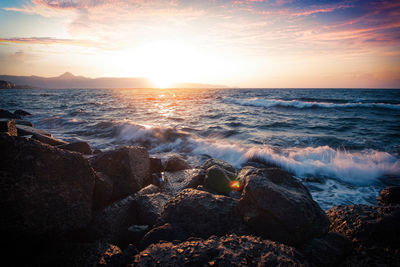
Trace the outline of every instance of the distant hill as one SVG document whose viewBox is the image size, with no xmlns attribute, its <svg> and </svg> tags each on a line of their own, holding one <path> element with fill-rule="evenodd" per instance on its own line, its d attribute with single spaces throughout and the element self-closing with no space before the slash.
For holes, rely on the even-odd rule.
<svg viewBox="0 0 400 267">
<path fill-rule="evenodd" d="M 146 78 L 114 78 L 110 77 L 96 78 L 89 78 L 81 76 L 76 76 L 68 72 L 67 72 L 59 76 L 48 78 L 36 76 L 22 76 L 0 75 L 0 80 L 5 80 L 17 85 L 17 88 L 21 88 L 25 86 L 29 88 L 68 89 L 69 88 L 152 88 L 156 87 Z M 221 86 L 205 84 L 184 83 L 175 85 L 178 88 L 221 88 L 226 86 Z"/>
</svg>

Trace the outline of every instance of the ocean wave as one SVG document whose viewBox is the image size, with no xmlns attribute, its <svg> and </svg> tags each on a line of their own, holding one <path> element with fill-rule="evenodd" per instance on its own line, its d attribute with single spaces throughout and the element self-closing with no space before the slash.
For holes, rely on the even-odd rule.
<svg viewBox="0 0 400 267">
<path fill-rule="evenodd" d="M 395 157 L 388 153 L 374 150 L 365 150 L 356 152 L 334 149 L 328 146 L 310 147 L 301 148 L 293 147 L 278 150 L 268 146 L 253 146 L 228 142 L 222 139 L 212 138 L 205 138 L 189 134 L 173 128 L 153 127 L 146 127 L 134 124 L 123 124 L 120 129 L 118 137 L 120 141 L 128 141 L 138 143 L 144 145 L 152 150 L 151 152 L 166 152 L 170 151 L 212 157 L 222 159 L 230 163 L 238 168 L 250 160 L 256 159 L 279 166 L 300 178 L 310 176 L 325 176 L 335 178 L 351 184 L 360 185 L 366 185 L 376 183 L 380 177 L 386 175 L 400 175 L 400 161 Z"/>
<path fill-rule="evenodd" d="M 244 106 L 263 107 L 267 108 L 274 107 L 287 107 L 303 109 L 308 108 L 376 108 L 383 109 L 400 110 L 400 104 L 374 103 L 365 103 L 361 102 L 353 103 L 355 102 L 347 103 L 318 102 L 294 100 L 266 99 L 264 98 L 237 99 L 226 97 L 224 101 L 235 104 Z"/>
</svg>

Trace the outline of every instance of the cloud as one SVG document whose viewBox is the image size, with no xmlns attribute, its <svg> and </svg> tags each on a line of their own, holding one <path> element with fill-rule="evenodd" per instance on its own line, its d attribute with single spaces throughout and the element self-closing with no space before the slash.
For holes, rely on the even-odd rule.
<svg viewBox="0 0 400 267">
<path fill-rule="evenodd" d="M 29 38 L 0 38 L 0 44 L 3 43 L 9 43 L 30 44 L 41 44 L 45 45 L 56 44 L 68 45 L 79 46 L 89 47 L 97 45 L 94 42 L 86 40 L 61 39 L 54 38 L 48 37 L 31 37 Z"/>
</svg>

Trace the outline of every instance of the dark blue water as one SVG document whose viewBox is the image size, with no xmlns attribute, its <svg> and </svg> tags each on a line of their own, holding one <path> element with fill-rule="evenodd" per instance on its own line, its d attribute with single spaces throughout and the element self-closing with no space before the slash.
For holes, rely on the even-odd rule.
<svg viewBox="0 0 400 267">
<path fill-rule="evenodd" d="M 0 107 L 11 111 L 22 108 L 34 114 L 29 119 L 39 128 L 50 131 L 57 137 L 69 140 L 85 140 L 95 148 L 108 149 L 122 145 L 139 145 L 147 147 L 150 153 L 164 158 L 171 153 L 181 153 L 195 166 L 209 157 L 221 158 L 239 167 L 249 159 L 254 157 L 280 166 L 294 173 L 299 180 L 317 176 L 319 182 L 305 182 L 316 200 L 324 208 L 339 204 L 362 203 L 374 204 L 378 191 L 387 185 L 400 183 L 400 90 L 298 89 L 228 89 L 221 90 L 209 89 L 159 89 L 75 90 L 0 90 Z"/>
</svg>

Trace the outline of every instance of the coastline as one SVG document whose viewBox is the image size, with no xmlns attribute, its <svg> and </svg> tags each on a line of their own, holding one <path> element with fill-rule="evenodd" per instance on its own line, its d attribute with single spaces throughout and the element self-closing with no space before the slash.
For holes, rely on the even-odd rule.
<svg viewBox="0 0 400 267">
<path fill-rule="evenodd" d="M 0 136 L 1 153 L 2 197 L 1 202 L 4 216 L 0 230 L 10 245 L 6 254 L 13 260 L 23 249 L 34 248 L 24 264 L 51 264 L 65 262 L 65 266 L 84 265 L 123 266 L 127 265 L 140 266 L 172 264 L 179 266 L 186 264 L 205 265 L 236 265 L 353 266 L 376 264 L 399 265 L 399 242 L 396 238 L 399 233 L 400 211 L 398 187 L 383 189 L 378 198 L 379 206 L 363 205 L 339 206 L 323 211 L 312 198 L 307 188 L 289 173 L 276 166 L 253 161 L 238 169 L 219 159 L 209 159 L 200 166 L 191 166 L 179 155 L 172 156 L 163 162 L 149 154 L 146 148 L 130 146 L 119 147 L 108 151 L 92 150 L 86 142 L 69 143 L 54 138 L 50 133 L 22 124 L 25 115 L 8 112 L 9 118 L 2 119 L 2 132 Z"/>
</svg>

